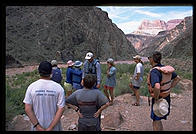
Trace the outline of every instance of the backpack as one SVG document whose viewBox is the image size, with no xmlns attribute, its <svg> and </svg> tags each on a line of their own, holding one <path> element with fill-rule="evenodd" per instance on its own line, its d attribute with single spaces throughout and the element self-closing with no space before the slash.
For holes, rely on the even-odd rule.
<svg viewBox="0 0 196 134">
<path fill-rule="evenodd" d="M 151 70 L 155 69 L 159 70 L 162 74 L 162 79 L 160 83 L 160 97 L 164 98 L 168 96 L 170 94 L 171 90 L 170 91 L 171 84 L 172 80 L 171 82 L 172 74 L 175 70 L 172 66 L 166 65 L 168 66 L 159 67 L 155 67 L 151 69 L 148 75 L 147 79 L 148 89 L 151 96 L 154 97 L 153 89 L 150 83 L 150 74 Z"/>
<path fill-rule="evenodd" d="M 60 68 L 55 68 L 57 69 L 52 69 L 52 75 L 51 79 L 56 82 L 59 83 L 61 83 L 62 77 Z"/>
<path fill-rule="evenodd" d="M 92 65 L 91 69 L 88 62 L 87 63 L 87 70 L 86 68 L 85 73 L 90 74 L 96 74 L 96 65 L 98 61 L 99 63 L 99 60 L 98 59 L 94 59 Z"/>
</svg>

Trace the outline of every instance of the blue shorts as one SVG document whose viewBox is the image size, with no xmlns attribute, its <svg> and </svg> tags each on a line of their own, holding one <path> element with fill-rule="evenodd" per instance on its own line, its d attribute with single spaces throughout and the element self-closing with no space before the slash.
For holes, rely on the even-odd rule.
<svg viewBox="0 0 196 134">
<path fill-rule="evenodd" d="M 132 87 L 137 90 L 141 87 L 134 86 Z"/>
<path fill-rule="evenodd" d="M 151 111 L 151 119 L 154 121 L 163 119 L 167 120 L 167 117 L 170 113 L 170 95 L 169 95 L 163 99 L 166 99 L 169 105 L 168 111 L 168 115 L 167 113 L 166 115 L 162 117 L 158 117 L 154 114 L 153 110 L 154 98 L 152 98 L 152 102 Z"/>
</svg>

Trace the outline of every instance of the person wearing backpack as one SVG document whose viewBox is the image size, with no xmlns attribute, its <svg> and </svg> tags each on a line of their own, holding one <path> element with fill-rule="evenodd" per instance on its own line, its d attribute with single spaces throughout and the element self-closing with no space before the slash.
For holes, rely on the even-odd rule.
<svg viewBox="0 0 196 134">
<path fill-rule="evenodd" d="M 97 81 L 94 87 L 92 88 L 97 89 L 101 88 L 100 87 L 101 79 L 101 67 L 98 59 L 94 59 L 94 56 L 92 52 L 88 52 L 85 57 L 84 67 L 83 70 L 82 79 L 84 79 L 84 77 L 88 74 L 92 74 L 96 76 L 97 80 Z M 83 83 L 83 80 L 82 81 Z"/>
<path fill-rule="evenodd" d="M 51 62 L 52 66 L 52 73 L 51 80 L 52 80 L 60 84 L 61 84 L 62 78 L 62 70 L 57 66 L 58 64 L 56 60 L 52 60 Z"/>
<path fill-rule="evenodd" d="M 156 131 L 161 131 L 163 130 L 163 126 L 161 120 L 164 119 L 166 120 L 168 115 L 170 114 L 170 92 L 172 88 L 176 86 L 176 84 L 180 81 L 180 77 L 174 72 L 174 68 L 170 66 L 165 66 L 161 64 L 161 60 L 162 56 L 160 52 L 156 51 L 154 53 L 148 57 L 150 63 L 152 67 L 152 68 L 149 73 L 147 79 L 148 88 L 149 92 L 152 97 L 151 115 L 151 119 L 153 120 L 152 126 L 153 124 L 153 130 Z M 161 116 L 157 115 L 154 110 L 153 107 L 154 104 L 158 104 L 159 101 L 165 99 L 168 104 L 167 113 Z"/>
<path fill-rule="evenodd" d="M 66 78 L 64 84 L 64 88 L 66 91 L 66 97 L 67 97 L 72 94 L 72 87 L 73 83 L 72 82 L 72 73 L 74 62 L 72 60 L 68 60 L 70 61 L 67 61 L 67 67 L 68 65 L 66 73 Z"/>
<path fill-rule="evenodd" d="M 74 91 L 75 90 L 81 89 L 84 87 L 81 85 L 82 77 L 82 71 L 80 67 L 81 67 L 83 63 L 80 61 L 75 61 L 74 65 L 75 69 L 74 67 L 72 71 L 71 70 L 72 78 L 72 82 Z"/>
</svg>

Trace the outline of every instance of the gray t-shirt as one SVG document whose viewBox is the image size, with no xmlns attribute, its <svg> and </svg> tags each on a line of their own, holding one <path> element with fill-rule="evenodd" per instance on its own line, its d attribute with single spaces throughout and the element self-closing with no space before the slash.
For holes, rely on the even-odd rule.
<svg viewBox="0 0 196 134">
<path fill-rule="evenodd" d="M 53 120 L 58 108 L 63 108 L 65 105 L 65 101 L 64 90 L 61 85 L 51 80 L 49 80 L 39 79 L 28 86 L 23 102 L 27 104 L 32 104 L 33 109 L 34 113 L 40 124 L 43 128 L 48 128 L 52 121 Z M 55 131 L 60 131 L 61 129 L 61 124 L 60 122 L 52 129 Z M 36 130 L 33 127 L 32 125 L 32 130 Z"/>
<path fill-rule="evenodd" d="M 144 69 L 142 63 L 138 62 L 140 63 L 137 63 L 135 68 L 134 73 L 132 80 L 132 84 L 135 86 L 140 87 L 143 80 Z M 137 73 L 140 73 L 140 77 L 139 80 L 135 80 L 135 78 L 137 75 Z"/>
<path fill-rule="evenodd" d="M 91 125 L 96 124 L 97 120 L 99 122 L 99 118 L 93 118 L 94 114 L 100 107 L 108 102 L 108 100 L 104 94 L 99 90 L 87 89 L 83 88 L 83 89 L 78 90 L 73 93 L 66 99 L 66 103 L 70 103 L 71 104 L 79 107 L 80 109 L 81 114 L 83 115 L 83 118 L 79 118 L 79 122 L 81 122 L 87 125 Z M 100 125 L 99 123 L 97 124 Z"/>
</svg>

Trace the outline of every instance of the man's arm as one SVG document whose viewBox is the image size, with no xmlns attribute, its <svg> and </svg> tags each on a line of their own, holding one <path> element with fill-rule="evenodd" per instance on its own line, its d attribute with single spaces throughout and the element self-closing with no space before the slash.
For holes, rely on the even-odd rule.
<svg viewBox="0 0 196 134">
<path fill-rule="evenodd" d="M 50 125 L 46 130 L 47 131 L 51 131 L 58 122 L 59 122 L 64 111 L 64 107 L 61 107 L 60 109 L 59 107 L 54 118 Z"/>
<path fill-rule="evenodd" d="M 26 104 L 25 102 L 25 111 L 26 113 L 30 119 L 30 120 L 34 126 L 38 123 L 39 123 L 35 115 L 33 110 L 32 109 L 32 105 L 30 104 Z M 37 131 L 44 131 L 44 127 L 43 129 L 42 126 L 39 124 L 35 127 Z"/>
<path fill-rule="evenodd" d="M 101 106 L 102 107 L 98 109 L 98 110 L 94 115 L 95 118 L 99 117 L 99 116 L 103 110 L 107 108 L 108 107 L 110 103 L 108 101 L 107 103 Z"/>
<path fill-rule="evenodd" d="M 178 75 L 176 78 L 174 78 L 171 84 L 171 88 L 175 87 L 176 85 L 181 79 Z"/>
<path fill-rule="evenodd" d="M 97 76 L 97 85 L 98 87 L 96 88 L 100 88 L 101 76 L 101 70 L 100 63 L 98 63 L 96 64 Z"/>
<path fill-rule="evenodd" d="M 159 99 L 160 89 L 160 83 L 155 83 L 155 85 L 153 89 L 155 102 Z"/>
</svg>

